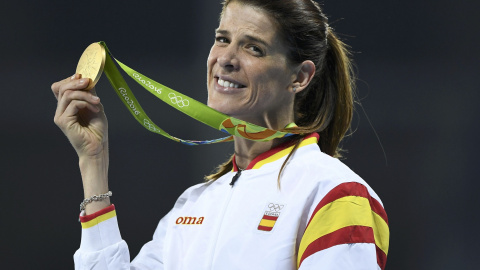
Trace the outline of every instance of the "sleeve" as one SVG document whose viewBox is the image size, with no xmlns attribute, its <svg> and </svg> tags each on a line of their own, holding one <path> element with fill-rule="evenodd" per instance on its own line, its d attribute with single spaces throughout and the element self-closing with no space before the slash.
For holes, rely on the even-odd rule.
<svg viewBox="0 0 480 270">
<path fill-rule="evenodd" d="M 379 198 L 371 189 L 358 182 L 346 182 L 336 186 L 319 199 L 315 200 L 317 203 L 311 207 L 307 225 L 299 245 L 297 261 L 298 270 L 308 270 L 321 268 L 329 270 L 338 269 L 346 270 L 351 269 L 384 269 L 389 245 L 389 232 L 387 215 Z"/>
<path fill-rule="evenodd" d="M 117 221 L 115 207 L 113 205 L 87 216 L 80 216 L 82 231 L 81 245 L 74 255 L 75 269 L 80 270 L 88 269 L 117 270 L 164 269 L 162 260 L 163 248 L 163 240 L 165 233 L 165 226 L 168 215 L 161 220 L 154 235 L 153 240 L 144 245 L 135 260 L 130 263 L 130 256 L 127 244 L 121 237 Z"/>
<path fill-rule="evenodd" d="M 127 244 L 121 237 L 117 221 L 115 208 L 113 204 L 112 205 L 90 215 L 84 216 L 82 211 L 80 218 L 82 229 L 82 234 L 80 247 L 74 254 L 75 270 L 94 269 L 129 269 L 130 256 Z"/>
</svg>

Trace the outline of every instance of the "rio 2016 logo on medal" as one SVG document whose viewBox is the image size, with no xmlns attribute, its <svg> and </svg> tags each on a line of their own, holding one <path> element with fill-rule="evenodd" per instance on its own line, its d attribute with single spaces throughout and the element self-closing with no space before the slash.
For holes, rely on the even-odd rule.
<svg viewBox="0 0 480 270">
<path fill-rule="evenodd" d="M 106 57 L 106 52 L 104 47 L 98 43 L 93 43 L 86 48 L 79 60 L 76 71 L 77 74 L 81 74 L 83 78 L 89 78 L 90 82 L 85 90 L 91 90 L 99 80 L 104 69 Z"/>
</svg>

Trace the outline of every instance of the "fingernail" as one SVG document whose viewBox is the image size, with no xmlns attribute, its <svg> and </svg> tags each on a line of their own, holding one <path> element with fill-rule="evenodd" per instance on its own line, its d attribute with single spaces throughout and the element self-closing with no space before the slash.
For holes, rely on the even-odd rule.
<svg viewBox="0 0 480 270">
<path fill-rule="evenodd" d="M 71 78 L 72 80 L 75 79 L 76 75 L 75 73 Z"/>
<path fill-rule="evenodd" d="M 81 79 L 80 81 L 79 79 L 79 84 L 83 84 L 85 81 L 85 79 Z"/>
<path fill-rule="evenodd" d="M 98 100 L 100 98 L 97 96 L 93 96 L 92 94 L 92 99 L 94 100 Z"/>
</svg>

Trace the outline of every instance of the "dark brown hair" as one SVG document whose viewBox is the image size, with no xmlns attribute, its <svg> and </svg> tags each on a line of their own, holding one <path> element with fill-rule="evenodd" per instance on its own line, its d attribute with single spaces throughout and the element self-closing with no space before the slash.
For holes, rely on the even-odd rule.
<svg viewBox="0 0 480 270">
<path fill-rule="evenodd" d="M 323 152 L 334 157 L 340 157 L 340 149 L 339 144 L 350 128 L 354 106 L 354 77 L 350 55 L 346 45 L 338 39 L 328 24 L 328 20 L 317 3 L 312 0 L 283 0 L 279 1 L 253 0 L 224 0 L 223 5 L 222 15 L 229 3 L 235 2 L 254 7 L 260 9 L 275 19 L 284 41 L 289 50 L 288 58 L 291 64 L 299 64 L 308 59 L 315 64 L 316 72 L 312 80 L 306 89 L 296 94 L 295 101 L 295 122 L 299 127 L 289 129 L 290 132 L 306 134 L 318 132 L 320 136 L 319 145 Z M 232 157 L 226 162 L 219 166 L 217 172 L 205 178 L 208 180 L 215 180 L 233 168 Z M 287 158 L 280 171 L 280 175 L 287 161 L 302 139 L 297 137 L 296 146 Z"/>
</svg>

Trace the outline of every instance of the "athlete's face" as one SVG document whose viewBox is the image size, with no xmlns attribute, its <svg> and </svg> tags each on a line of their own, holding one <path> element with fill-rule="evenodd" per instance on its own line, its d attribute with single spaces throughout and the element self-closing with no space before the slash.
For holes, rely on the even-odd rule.
<svg viewBox="0 0 480 270">
<path fill-rule="evenodd" d="M 292 105 L 294 96 L 291 90 L 295 75 L 293 70 L 288 63 L 286 55 L 287 50 L 277 30 L 277 23 L 262 11 L 253 7 L 233 2 L 228 5 L 221 19 L 219 27 L 216 31 L 215 42 L 211 49 L 208 59 L 208 72 L 207 76 L 208 92 L 208 105 L 221 112 L 257 124 L 263 125 L 275 121 L 284 114 L 293 115 Z"/>
</svg>

